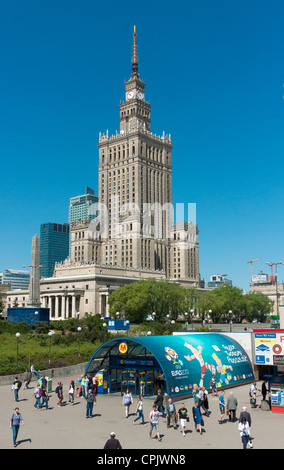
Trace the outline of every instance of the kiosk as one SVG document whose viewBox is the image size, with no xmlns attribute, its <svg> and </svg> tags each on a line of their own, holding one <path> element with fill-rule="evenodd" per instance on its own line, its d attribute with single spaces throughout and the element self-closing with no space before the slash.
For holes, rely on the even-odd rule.
<svg viewBox="0 0 284 470">
<path fill-rule="evenodd" d="M 271 403 L 271 411 L 274 412 L 284 413 L 284 376 L 275 376 L 277 377 L 272 377 L 270 381 L 269 382 L 270 391 Z"/>
</svg>

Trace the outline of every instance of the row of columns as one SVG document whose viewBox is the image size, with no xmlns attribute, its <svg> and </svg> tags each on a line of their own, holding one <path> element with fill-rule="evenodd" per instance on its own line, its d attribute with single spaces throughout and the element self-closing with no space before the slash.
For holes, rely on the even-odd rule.
<svg viewBox="0 0 284 470">
<path fill-rule="evenodd" d="M 60 295 L 55 294 L 47 296 L 46 295 L 42 296 L 42 308 L 50 308 L 50 318 L 55 320 L 62 319 L 62 320 L 70 318 L 76 318 L 77 313 L 80 309 L 80 295 L 73 294 L 69 295 Z"/>
</svg>

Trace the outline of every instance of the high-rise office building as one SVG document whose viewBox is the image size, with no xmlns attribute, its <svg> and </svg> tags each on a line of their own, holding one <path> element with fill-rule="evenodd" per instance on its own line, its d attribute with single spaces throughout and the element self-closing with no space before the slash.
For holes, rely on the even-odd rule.
<svg viewBox="0 0 284 470">
<path fill-rule="evenodd" d="M 91 220 L 95 218 L 97 214 L 97 210 L 98 196 L 95 195 L 93 190 L 86 185 L 86 194 L 70 198 L 69 211 L 69 222 L 71 226 L 75 222 L 81 221 L 84 222 Z"/>
<path fill-rule="evenodd" d="M 93 190 L 86 185 L 86 193 L 83 195 L 81 195 L 70 198 L 69 209 L 69 222 L 70 226 L 69 249 L 69 257 L 71 254 L 71 228 L 73 224 L 78 222 L 87 223 L 96 218 L 98 211 L 98 196 L 95 195 Z"/>
<path fill-rule="evenodd" d="M 4 273 L 0 273 L 0 284 L 10 284 L 11 286 L 11 290 L 24 290 L 29 288 L 30 276 L 30 272 L 22 270 L 8 269 L 6 269 Z"/>
<path fill-rule="evenodd" d="M 171 136 L 164 133 L 160 136 L 153 133 L 151 127 L 151 104 L 145 100 L 145 84 L 139 76 L 136 40 L 136 31 L 134 31 L 133 40 L 132 72 L 129 80 L 125 84 L 125 101 L 120 101 L 120 130 L 114 135 L 100 134 L 98 143 L 99 153 L 99 202 L 104 211 L 100 210 L 100 236 L 93 236 L 95 231 L 90 230 L 91 225 L 82 221 L 71 226 L 70 258 L 76 262 L 98 262 L 106 265 L 130 267 L 139 270 L 143 269 L 163 272 L 167 279 L 183 279 L 199 285 L 199 260 L 198 229 L 196 223 L 184 222 L 174 225 L 173 220 L 172 187 L 172 149 Z"/>
<path fill-rule="evenodd" d="M 56 262 L 60 262 L 64 260 L 68 257 L 69 253 L 69 224 L 67 223 L 62 224 L 52 223 L 46 223 L 40 225 L 40 277 L 52 277 L 54 268 Z"/>
</svg>

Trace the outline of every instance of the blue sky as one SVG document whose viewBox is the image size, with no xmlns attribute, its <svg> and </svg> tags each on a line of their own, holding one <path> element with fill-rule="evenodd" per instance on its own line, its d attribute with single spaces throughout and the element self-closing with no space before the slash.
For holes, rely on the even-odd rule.
<svg viewBox="0 0 284 470">
<path fill-rule="evenodd" d="M 44 222 L 67 222 L 69 197 L 83 193 L 86 185 L 98 191 L 98 137 L 100 131 L 113 133 L 119 129 L 119 101 L 124 98 L 124 81 L 130 78 L 133 25 L 136 23 L 140 78 L 146 82 L 146 99 L 152 102 L 152 131 L 160 135 L 164 130 L 172 136 L 173 189 L 174 203 L 197 203 L 197 221 L 200 229 L 200 276 L 208 281 L 211 274 L 224 273 L 239 287 L 249 289 L 250 267 L 246 262 L 257 257 L 263 258 L 253 266 L 256 275 L 259 269 L 267 272 L 265 262 L 283 260 L 283 204 L 284 94 L 283 27 L 284 5 L 283 0 L 238 0 L 153 1 L 135 2 L 131 1 L 59 0 L 0 0 L 1 71 L 0 76 L 0 143 L 1 165 L 0 208 L 0 271 L 9 268 L 21 269 L 23 264 L 29 264 L 32 237 Z M 284 268 L 279 268 L 279 281 L 284 280 Z"/>
</svg>

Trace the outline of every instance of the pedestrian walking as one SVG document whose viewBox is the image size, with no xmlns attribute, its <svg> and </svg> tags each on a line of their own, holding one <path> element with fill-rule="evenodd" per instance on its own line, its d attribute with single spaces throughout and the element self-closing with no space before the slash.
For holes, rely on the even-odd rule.
<svg viewBox="0 0 284 470">
<path fill-rule="evenodd" d="M 81 379 L 81 397 L 84 397 L 85 395 L 85 385 L 86 377 L 84 374 Z"/>
<path fill-rule="evenodd" d="M 38 383 L 32 396 L 34 396 L 36 400 L 34 406 L 35 408 L 40 409 L 41 402 L 42 390 L 40 384 Z"/>
<path fill-rule="evenodd" d="M 22 383 L 18 378 L 16 375 L 14 381 L 12 385 L 12 390 L 14 390 L 14 394 L 15 400 L 17 403 L 19 400 L 19 391 L 21 387 Z"/>
<path fill-rule="evenodd" d="M 164 409 L 163 402 L 164 398 L 161 390 L 159 387 L 157 396 L 154 402 L 154 403 L 157 407 L 158 411 L 161 413 L 163 418 L 167 417 L 166 416 Z"/>
<path fill-rule="evenodd" d="M 49 397 L 45 386 L 42 386 L 42 393 L 41 400 L 42 400 L 40 405 L 39 407 L 40 409 L 44 407 L 44 405 L 47 411 L 49 409 L 48 405 Z"/>
<path fill-rule="evenodd" d="M 168 403 L 166 407 L 167 424 L 167 428 L 170 428 L 170 424 L 172 420 L 173 421 L 174 429 L 177 429 L 177 420 L 176 415 L 177 415 L 175 406 L 172 400 L 172 398 L 169 398 Z"/>
<path fill-rule="evenodd" d="M 158 440 L 160 441 L 162 440 L 160 436 L 159 429 L 159 412 L 156 405 L 153 405 L 153 409 L 150 413 L 149 420 L 150 418 L 150 430 L 149 434 L 151 439 L 152 437 L 152 432 L 154 428 L 156 431 Z"/>
<path fill-rule="evenodd" d="M 199 399 L 199 408 L 202 408 L 205 413 L 206 416 L 209 417 L 209 412 L 206 406 L 206 402 L 205 387 L 200 387 L 198 395 Z M 207 399 L 207 403 L 208 405 L 208 401 Z"/>
<path fill-rule="evenodd" d="M 256 399 L 256 394 L 257 390 L 256 386 L 256 382 L 253 382 L 253 383 L 250 388 L 249 396 L 254 399 Z"/>
<path fill-rule="evenodd" d="M 180 419 L 180 422 L 182 430 L 183 436 L 185 436 L 185 430 L 187 422 L 188 420 L 189 422 L 189 414 L 187 409 L 185 407 L 183 402 L 181 405 L 181 407 L 178 411 L 177 416 L 178 419 Z"/>
<path fill-rule="evenodd" d="M 251 430 L 252 422 L 250 413 L 247 411 L 247 407 L 245 406 L 243 406 L 242 411 L 240 414 L 239 421 L 240 424 L 243 420 L 245 418 L 249 425 L 250 431 L 249 440 L 248 445 L 249 443 L 250 448 L 253 448 L 253 443 L 251 435 Z"/>
<path fill-rule="evenodd" d="M 194 400 L 194 402 L 197 402 L 199 407 L 199 388 L 197 384 L 193 384 L 193 389 L 192 393 Z"/>
<path fill-rule="evenodd" d="M 30 372 L 35 374 L 38 379 L 39 379 L 39 371 L 35 370 L 34 365 L 31 365 Z"/>
<path fill-rule="evenodd" d="M 30 387 L 28 387 L 31 381 L 32 375 L 32 373 L 30 371 L 26 370 L 23 376 L 23 378 L 24 384 L 23 389 L 27 389 Z"/>
<path fill-rule="evenodd" d="M 212 378 L 210 382 L 210 387 L 212 395 L 212 396 L 216 396 L 218 397 L 217 388 L 217 384 L 214 373 L 212 376 Z"/>
<path fill-rule="evenodd" d="M 263 399 L 265 402 L 266 398 L 267 392 L 266 382 L 265 380 L 262 384 L 261 392 L 262 392 Z"/>
<path fill-rule="evenodd" d="M 110 435 L 110 439 L 107 440 L 104 446 L 104 449 L 107 450 L 109 449 L 110 450 L 122 449 L 122 447 L 119 440 L 115 438 L 116 434 L 113 432 L 111 432 Z"/>
<path fill-rule="evenodd" d="M 219 424 L 222 424 L 224 416 L 225 416 L 225 412 L 226 408 L 225 403 L 225 391 L 223 390 L 220 395 L 219 398 L 219 404 L 220 418 L 218 420 Z"/>
<path fill-rule="evenodd" d="M 202 418 L 200 409 L 197 402 L 195 402 L 194 405 L 193 409 L 192 407 L 192 412 L 195 425 L 195 430 L 198 432 L 199 429 L 200 435 L 202 435 Z"/>
<path fill-rule="evenodd" d="M 56 393 L 58 397 L 57 406 L 62 406 L 63 398 L 63 384 L 60 382 L 58 382 L 58 384 L 55 390 L 55 394 Z"/>
<path fill-rule="evenodd" d="M 241 438 L 243 445 L 243 449 L 246 449 L 249 439 L 250 433 L 250 429 L 249 424 L 245 417 L 243 417 L 241 422 L 238 425 L 238 429 L 240 433 Z"/>
<path fill-rule="evenodd" d="M 96 405 L 96 398 L 91 389 L 89 389 L 88 392 L 87 396 L 85 397 L 86 399 L 86 418 L 92 418 L 93 416 L 93 406 Z"/>
<path fill-rule="evenodd" d="M 85 387 L 84 396 L 86 397 L 88 396 L 89 382 L 89 376 L 86 376 L 85 381 L 85 385 L 84 383 Z"/>
<path fill-rule="evenodd" d="M 75 387 L 75 384 L 73 380 L 71 380 L 69 387 L 68 393 L 69 397 L 69 403 L 72 405 L 74 405 Z"/>
<path fill-rule="evenodd" d="M 136 411 L 136 415 L 138 412 L 138 417 L 135 418 L 133 422 L 134 423 L 141 418 L 142 420 L 142 424 L 145 426 L 147 426 L 147 424 L 145 424 L 143 410 L 143 397 L 144 396 L 140 395 L 137 405 Z"/>
<path fill-rule="evenodd" d="M 92 380 L 94 392 L 95 395 L 97 395 L 97 393 L 98 379 L 96 375 L 94 376 L 93 376 Z"/>
<path fill-rule="evenodd" d="M 236 396 L 235 398 L 234 396 L 232 391 L 231 390 L 230 395 L 227 400 L 227 412 L 229 416 L 229 420 L 230 422 L 234 422 L 236 418 L 236 414 L 238 403 Z"/>
<path fill-rule="evenodd" d="M 24 424 L 24 422 L 18 407 L 16 407 L 10 421 L 10 429 L 12 429 L 13 433 L 13 444 L 15 448 L 17 445 L 17 438 L 20 426 L 20 422 L 23 426 Z"/>
<path fill-rule="evenodd" d="M 130 405 L 133 404 L 133 400 L 132 395 L 129 391 L 129 389 L 127 389 L 123 396 L 122 404 L 125 406 L 125 417 L 128 418 L 129 414 Z"/>
</svg>

